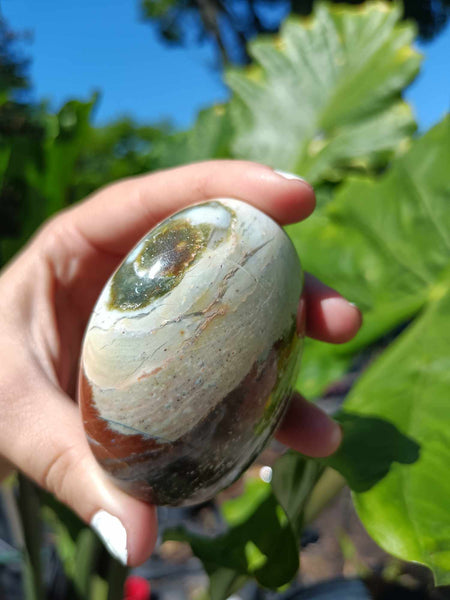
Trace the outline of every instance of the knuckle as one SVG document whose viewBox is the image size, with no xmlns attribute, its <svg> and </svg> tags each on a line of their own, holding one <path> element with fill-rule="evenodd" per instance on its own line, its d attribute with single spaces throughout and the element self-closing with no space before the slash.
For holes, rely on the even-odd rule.
<svg viewBox="0 0 450 600">
<path fill-rule="evenodd" d="M 53 494 L 61 501 L 70 504 L 71 498 L 71 482 L 75 479 L 80 466 L 79 454 L 75 446 L 71 445 L 62 448 L 52 457 L 42 478 L 42 482 L 43 487 Z"/>
<path fill-rule="evenodd" d="M 43 259 L 45 265 L 49 266 L 59 283 L 66 285 L 73 281 L 79 271 L 80 265 L 82 263 L 83 249 L 83 245 L 80 236 L 75 227 L 70 212 L 62 212 L 44 224 L 38 235 L 40 254 L 41 259 Z"/>
<path fill-rule="evenodd" d="M 65 237 L 67 228 L 67 218 L 65 217 L 66 213 L 63 211 L 57 215 L 50 217 L 47 221 L 46 220 L 38 231 L 38 237 L 43 244 L 44 248 L 48 248 L 49 250 L 53 250 L 55 246 L 59 245 Z"/>
<path fill-rule="evenodd" d="M 197 177 L 194 184 L 194 188 L 195 196 L 199 198 L 208 199 L 210 195 L 211 183 L 213 178 L 212 174 L 210 170 L 205 171 L 200 173 Z"/>
</svg>

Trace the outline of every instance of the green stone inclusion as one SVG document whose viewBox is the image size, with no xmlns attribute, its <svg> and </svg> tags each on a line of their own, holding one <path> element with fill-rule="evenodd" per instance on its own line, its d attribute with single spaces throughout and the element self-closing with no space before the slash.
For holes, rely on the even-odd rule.
<svg viewBox="0 0 450 600">
<path fill-rule="evenodd" d="M 211 224 L 203 223 L 194 225 L 182 218 L 175 218 L 159 226 L 142 242 L 142 248 L 134 260 L 126 260 L 120 267 L 112 278 L 108 308 L 124 311 L 135 310 L 146 306 L 153 301 L 171 291 L 180 281 L 189 267 L 196 261 L 206 248 L 213 228 Z"/>
</svg>

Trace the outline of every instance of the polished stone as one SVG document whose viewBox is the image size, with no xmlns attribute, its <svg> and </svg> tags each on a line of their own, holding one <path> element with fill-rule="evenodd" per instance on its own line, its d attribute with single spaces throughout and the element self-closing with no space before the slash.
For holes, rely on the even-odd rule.
<svg viewBox="0 0 450 600">
<path fill-rule="evenodd" d="M 302 286 L 301 267 L 294 248 L 284 231 L 270 218 L 252 206 L 234 199 L 219 199 L 190 207 L 174 215 L 149 232 L 129 254 L 105 286 L 95 306 L 84 337 L 80 369 L 79 399 L 84 425 L 92 451 L 102 466 L 124 490 L 142 499 L 160 504 L 191 504 L 204 501 L 234 481 L 256 457 L 270 438 L 285 411 L 298 370 L 301 342 L 296 333 L 296 313 Z"/>
</svg>

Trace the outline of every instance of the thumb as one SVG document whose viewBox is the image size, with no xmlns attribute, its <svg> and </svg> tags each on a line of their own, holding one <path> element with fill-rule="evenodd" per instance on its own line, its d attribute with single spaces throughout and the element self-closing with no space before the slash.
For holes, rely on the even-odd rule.
<svg viewBox="0 0 450 600">
<path fill-rule="evenodd" d="M 40 383 L 34 382 L 32 396 L 23 395 L 8 404 L 13 410 L 7 410 L 0 429 L 0 451 L 6 459 L 12 462 L 22 471 L 76 512 L 85 522 L 93 527 L 112 555 L 124 564 L 135 566 L 145 561 L 150 555 L 155 543 L 157 528 L 155 507 L 135 499 L 118 489 L 98 465 L 91 452 L 85 436 L 77 406 L 48 380 L 41 378 Z"/>
</svg>

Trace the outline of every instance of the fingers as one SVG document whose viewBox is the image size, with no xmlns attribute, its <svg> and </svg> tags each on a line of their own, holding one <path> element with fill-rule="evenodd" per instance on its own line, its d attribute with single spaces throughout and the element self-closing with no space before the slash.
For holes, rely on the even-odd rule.
<svg viewBox="0 0 450 600">
<path fill-rule="evenodd" d="M 321 341 L 338 344 L 350 341 L 356 334 L 362 325 L 362 315 L 358 308 L 353 304 L 349 302 L 333 289 L 327 286 L 310 274 L 305 274 L 305 285 L 303 297 L 303 302 L 300 303 L 298 315 L 298 329 L 303 329 L 307 336 Z"/>
<path fill-rule="evenodd" d="M 323 412 L 320 408 L 306 400 L 297 393 L 294 395 L 286 415 L 277 433 L 277 439 L 286 445 L 303 454 L 313 457 L 323 457 L 328 456 L 337 450 L 342 440 L 342 434 L 340 426 Z"/>
<path fill-rule="evenodd" d="M 297 330 L 300 335 L 304 334 L 315 339 L 331 343 L 345 343 L 355 336 L 362 324 L 362 315 L 358 308 L 349 302 L 333 289 L 327 286 L 310 274 L 305 274 L 305 285 L 303 294 L 299 304 L 297 318 Z M 322 457 L 327 456 L 335 452 L 341 443 L 342 433 L 340 426 L 323 412 L 319 407 L 307 401 L 297 393 L 293 397 L 287 413 L 277 434 L 278 439 L 283 443 L 302 453 L 312 457 Z"/>
<path fill-rule="evenodd" d="M 50 384 L 40 378 L 33 382 L 33 394 L 27 397 L 14 397 L 15 410 L 3 411 L 0 429 L 0 452 L 20 469 L 74 510 L 87 524 L 91 524 L 103 540 L 110 553 L 123 563 L 133 566 L 140 564 L 148 558 L 155 544 L 157 527 L 155 508 L 137 500 L 119 490 L 103 472 L 96 462 L 88 446 L 76 405 Z M 16 435 L 21 430 L 27 435 Z"/>
<path fill-rule="evenodd" d="M 286 177 L 261 164 L 243 161 L 224 160 L 198 163 L 122 181 L 102 190 L 90 199 L 65 213 L 71 223 L 85 238 L 99 249 L 120 254 L 125 252 L 156 223 L 187 205 L 215 198 L 230 197 L 240 199 L 254 205 L 282 224 L 292 223 L 306 218 L 314 210 L 315 200 L 313 189 L 305 181 Z"/>
</svg>

